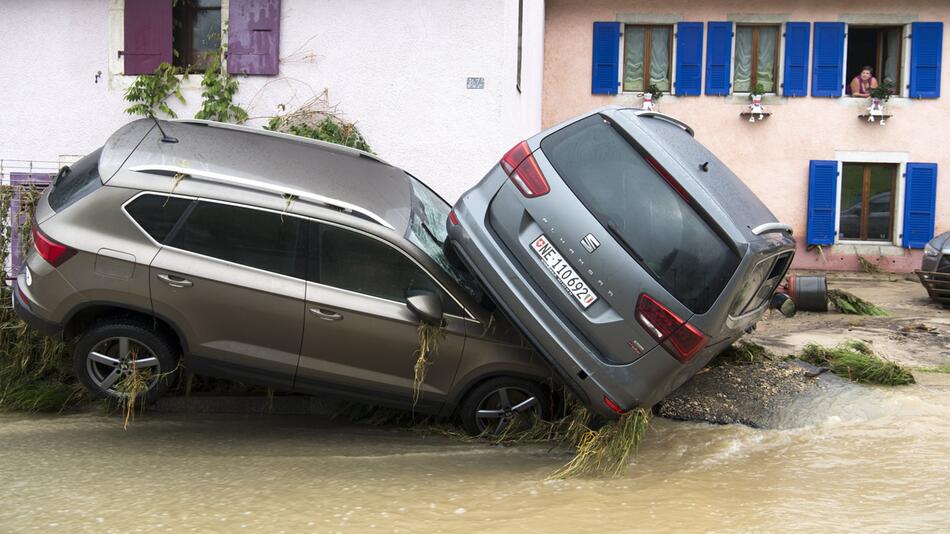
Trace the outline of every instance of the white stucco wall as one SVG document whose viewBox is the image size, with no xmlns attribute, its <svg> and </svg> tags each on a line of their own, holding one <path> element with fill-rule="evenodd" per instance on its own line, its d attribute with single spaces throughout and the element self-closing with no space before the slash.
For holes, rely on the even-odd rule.
<svg viewBox="0 0 950 534">
<path fill-rule="evenodd" d="M 325 89 L 344 117 L 356 122 L 378 155 L 420 177 L 451 201 L 476 182 L 512 144 L 540 129 L 543 28 L 543 0 L 525 0 L 522 91 L 516 89 L 518 0 L 360 0 L 282 0 L 279 77 L 242 77 L 237 101 L 254 117 L 272 116 L 280 103 L 290 109 Z M 83 154 L 99 146 L 113 131 L 132 118 L 122 112 L 127 105 L 122 96 L 131 79 L 118 72 L 122 63 L 115 54 L 121 46 L 123 0 L 45 0 L 41 2 L 0 2 L 0 158 L 56 161 L 62 154 Z M 200 76 L 192 76 L 184 83 L 187 106 L 174 105 L 180 117 L 191 117 L 200 105 Z M 484 90 L 466 90 L 466 77 L 485 77 Z"/>
</svg>

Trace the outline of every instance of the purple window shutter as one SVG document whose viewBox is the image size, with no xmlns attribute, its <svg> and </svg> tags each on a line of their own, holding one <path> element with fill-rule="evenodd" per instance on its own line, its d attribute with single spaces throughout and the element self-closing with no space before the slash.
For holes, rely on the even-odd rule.
<svg viewBox="0 0 950 534">
<path fill-rule="evenodd" d="M 171 63 L 173 55 L 173 25 L 172 0 L 125 0 L 124 23 L 124 74 L 129 75 L 151 74 L 163 62 Z"/>
<path fill-rule="evenodd" d="M 229 6 L 227 64 L 228 73 L 233 74 L 260 75 L 277 75 L 279 63 L 280 0 L 231 0 Z"/>
<path fill-rule="evenodd" d="M 10 173 L 10 183 L 14 190 L 14 194 L 10 208 L 10 218 L 13 229 L 10 244 L 11 269 L 10 276 L 15 277 L 19 272 L 23 258 L 21 256 L 20 234 L 19 230 L 26 221 L 24 215 L 20 213 L 20 192 L 22 188 L 28 187 L 31 183 L 40 190 L 45 189 L 56 175 L 45 173 Z"/>
</svg>

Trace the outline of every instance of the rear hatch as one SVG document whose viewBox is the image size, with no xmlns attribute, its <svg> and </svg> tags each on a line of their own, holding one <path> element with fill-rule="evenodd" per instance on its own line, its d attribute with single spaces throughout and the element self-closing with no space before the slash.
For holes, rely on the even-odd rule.
<svg viewBox="0 0 950 534">
<path fill-rule="evenodd" d="M 673 355 L 687 361 L 706 341 L 706 335 L 685 324 L 694 314 L 710 310 L 735 273 L 742 258 L 741 239 L 726 214 L 693 183 L 675 178 L 666 170 L 680 167 L 646 131 L 618 124 L 617 118 L 594 114 L 543 136 L 533 149 L 521 147 L 520 152 L 532 152 L 530 159 L 506 154 L 512 177 L 499 191 L 489 209 L 489 224 L 539 290 L 548 296 L 567 325 L 597 348 L 612 363 L 630 363 L 662 341 Z M 573 294 L 579 278 L 597 299 L 587 303 Z M 547 247 L 537 247 L 539 238 L 556 250 L 553 270 Z M 533 177 L 532 165 L 542 178 Z M 726 218 L 727 230 L 718 222 Z"/>
</svg>

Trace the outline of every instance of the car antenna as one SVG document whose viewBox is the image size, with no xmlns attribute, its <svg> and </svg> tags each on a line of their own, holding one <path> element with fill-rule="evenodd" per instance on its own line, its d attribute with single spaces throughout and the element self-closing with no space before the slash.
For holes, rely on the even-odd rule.
<svg viewBox="0 0 950 534">
<path fill-rule="evenodd" d="M 708 161 L 699 165 L 700 169 L 704 172 L 708 172 L 709 161 L 708 163 Z"/>
<path fill-rule="evenodd" d="M 154 121 L 156 126 L 160 131 L 162 135 L 161 141 L 167 143 L 177 143 L 179 139 L 172 137 L 168 136 L 164 131 L 160 124 L 158 120 L 154 115 L 150 115 L 150 118 Z"/>
</svg>

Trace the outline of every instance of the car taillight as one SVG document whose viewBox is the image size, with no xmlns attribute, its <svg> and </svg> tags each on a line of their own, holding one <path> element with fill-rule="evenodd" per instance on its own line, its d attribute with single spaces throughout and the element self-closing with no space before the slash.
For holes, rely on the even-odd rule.
<svg viewBox="0 0 950 534">
<path fill-rule="evenodd" d="M 48 237 L 40 230 L 38 225 L 34 221 L 32 229 L 33 242 L 36 249 L 42 258 L 54 267 L 57 267 L 74 255 L 76 250 L 55 241 Z"/>
<path fill-rule="evenodd" d="M 639 297 L 636 313 L 637 320 L 646 330 L 672 354 L 683 362 L 689 361 L 706 343 L 707 337 L 694 327 L 688 324 L 667 308 L 645 293 Z"/>
<path fill-rule="evenodd" d="M 625 413 L 625 412 L 618 404 L 608 397 L 604 395 L 603 400 L 605 405 L 613 411 L 621 415 Z"/>
<path fill-rule="evenodd" d="M 526 142 L 522 141 L 506 153 L 499 163 L 512 182 L 516 185 L 523 195 L 529 198 L 537 197 L 546 194 L 550 191 L 550 187 L 541 171 Z"/>
</svg>

